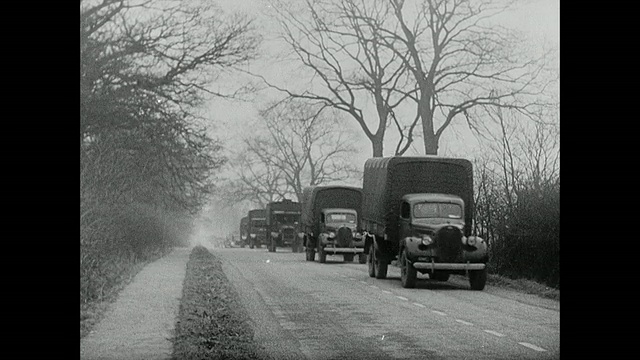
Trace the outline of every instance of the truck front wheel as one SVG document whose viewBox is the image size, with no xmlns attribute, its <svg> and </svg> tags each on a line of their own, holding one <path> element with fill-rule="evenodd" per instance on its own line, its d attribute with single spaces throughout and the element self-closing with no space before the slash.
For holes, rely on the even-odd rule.
<svg viewBox="0 0 640 360">
<path fill-rule="evenodd" d="M 402 252 L 400 260 L 401 270 L 401 280 L 403 288 L 414 288 L 416 283 L 417 275 L 417 271 L 408 259 L 407 256 L 407 252 L 406 247 Z"/>
<path fill-rule="evenodd" d="M 471 289 L 480 291 L 484 289 L 486 283 L 487 277 L 487 270 L 486 268 L 482 270 L 477 270 L 469 271 L 469 280 Z"/>
<path fill-rule="evenodd" d="M 359 264 L 365 264 L 367 261 L 367 254 L 365 254 L 364 252 L 359 254 Z"/>
<path fill-rule="evenodd" d="M 322 246 L 323 245 L 319 245 L 318 248 L 318 252 L 319 262 L 322 263 L 326 263 L 326 257 L 327 255 Z"/>
</svg>

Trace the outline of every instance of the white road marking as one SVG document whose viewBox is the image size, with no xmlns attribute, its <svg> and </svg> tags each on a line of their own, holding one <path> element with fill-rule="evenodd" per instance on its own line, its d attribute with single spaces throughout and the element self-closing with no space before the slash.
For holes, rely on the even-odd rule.
<svg viewBox="0 0 640 360">
<path fill-rule="evenodd" d="M 548 350 L 544 349 L 532 344 L 524 342 L 519 342 L 519 344 L 528 348 L 530 348 L 536 351 L 543 352 Z"/>
<path fill-rule="evenodd" d="M 369 285 L 370 287 L 378 289 L 376 288 L 379 288 L 375 285 Z"/>
<path fill-rule="evenodd" d="M 457 319 L 454 321 L 467 325 L 473 325 L 473 323 L 467 322 L 463 320 Z"/>
<path fill-rule="evenodd" d="M 359 281 L 360 283 L 367 284 L 367 282 L 365 281 Z"/>
<path fill-rule="evenodd" d="M 413 305 L 424 308 L 426 307 L 425 305 L 417 303 L 413 303 Z"/>
<path fill-rule="evenodd" d="M 482 330 L 493 335 L 500 337 L 504 337 L 505 335 L 495 331 L 489 330 Z"/>
<path fill-rule="evenodd" d="M 349 277 L 350 280 L 354 280 L 354 281 L 357 279 Z"/>
<path fill-rule="evenodd" d="M 382 290 L 383 293 L 392 294 L 392 292 L 386 290 Z"/>
<path fill-rule="evenodd" d="M 446 316 L 447 315 L 446 313 L 434 310 L 432 310 L 432 312 L 442 316 Z"/>
<path fill-rule="evenodd" d="M 395 296 L 398 298 L 405 301 L 408 301 L 408 298 L 407 298 L 400 296 Z"/>
</svg>

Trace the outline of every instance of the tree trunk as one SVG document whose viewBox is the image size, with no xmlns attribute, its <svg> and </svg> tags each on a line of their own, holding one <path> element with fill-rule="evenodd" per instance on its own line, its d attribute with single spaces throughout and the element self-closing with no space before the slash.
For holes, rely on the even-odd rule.
<svg viewBox="0 0 640 360">
<path fill-rule="evenodd" d="M 372 144 L 373 157 L 383 157 L 383 138 L 380 136 L 375 136 L 370 138 L 370 140 Z"/>
</svg>

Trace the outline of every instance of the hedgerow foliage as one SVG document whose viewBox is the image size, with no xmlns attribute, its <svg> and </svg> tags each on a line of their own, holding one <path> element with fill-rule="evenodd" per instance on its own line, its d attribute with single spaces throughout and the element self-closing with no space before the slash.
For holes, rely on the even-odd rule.
<svg viewBox="0 0 640 360">
<path fill-rule="evenodd" d="M 195 110 L 211 91 L 207 87 L 221 70 L 245 62 L 253 57 L 258 40 L 252 34 L 251 21 L 236 17 L 225 17 L 215 8 L 192 1 L 88 0 L 80 3 L 80 237 L 81 304 L 101 299 L 125 277 L 134 264 L 156 257 L 171 246 L 184 244 L 188 236 L 192 215 L 198 212 L 212 189 L 211 175 L 226 162 L 220 154 L 221 145 L 206 133 L 201 119 L 195 115 Z"/>
</svg>

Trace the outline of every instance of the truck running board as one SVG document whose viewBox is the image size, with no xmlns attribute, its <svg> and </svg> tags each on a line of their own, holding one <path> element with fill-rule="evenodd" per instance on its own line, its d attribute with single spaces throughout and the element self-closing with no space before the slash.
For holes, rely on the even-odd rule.
<svg viewBox="0 0 640 360">
<path fill-rule="evenodd" d="M 482 263 L 436 263 L 418 262 L 414 262 L 413 267 L 417 269 L 443 270 L 482 270 L 486 268 L 486 264 Z"/>
</svg>

